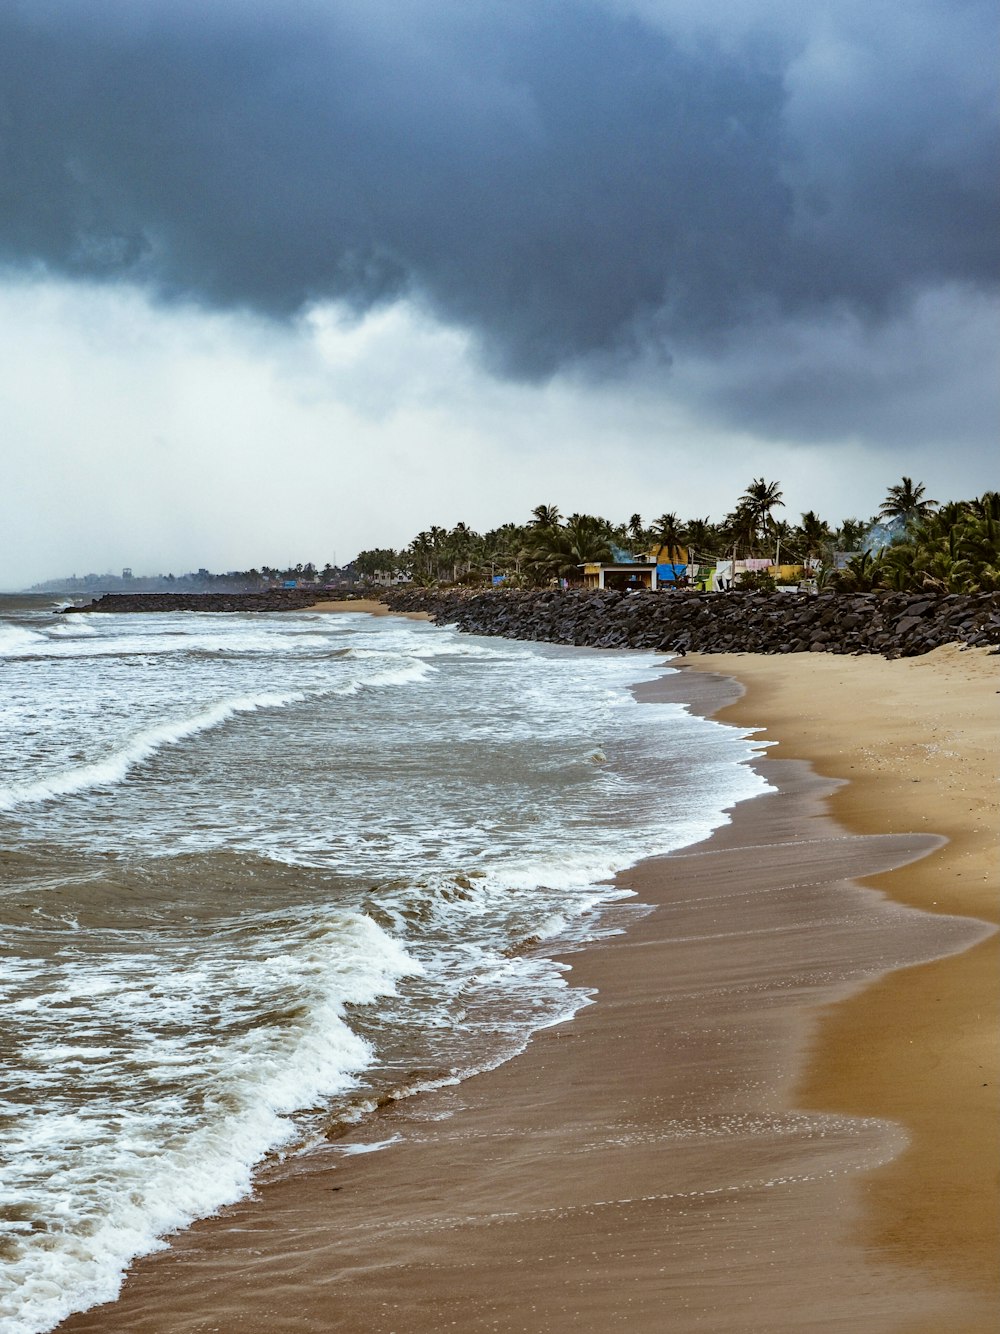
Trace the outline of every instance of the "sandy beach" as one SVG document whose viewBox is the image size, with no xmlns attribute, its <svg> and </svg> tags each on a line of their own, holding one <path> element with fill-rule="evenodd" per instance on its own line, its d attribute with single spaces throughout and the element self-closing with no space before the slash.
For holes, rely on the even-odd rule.
<svg viewBox="0 0 1000 1334">
<path fill-rule="evenodd" d="M 380 601 L 371 599 L 328 599 L 310 605 L 306 611 L 327 614 L 354 613 L 365 613 L 378 616 L 390 615 L 390 610 L 386 604 Z M 394 612 L 393 615 L 400 615 L 413 620 L 429 620 L 427 612 Z"/>
<path fill-rule="evenodd" d="M 455 1087 L 393 1103 L 330 1147 L 264 1173 L 255 1197 L 193 1227 L 134 1268 L 118 1303 L 64 1321 L 63 1331 L 144 1334 L 292 1332 L 585 1331 L 841 1331 L 984 1334 L 997 1326 L 997 934 L 996 772 L 1000 657 L 945 648 L 924 658 L 890 662 L 810 654 L 775 658 L 705 657 L 639 692 L 644 700 L 679 698 L 777 741 L 758 765 L 774 790 L 736 808 L 732 822 L 707 842 L 638 866 L 619 877 L 653 912 L 622 912 L 624 931 L 569 957 L 572 983 L 592 988 L 595 1001 L 570 1022 L 540 1032 L 522 1057 Z"/>
<path fill-rule="evenodd" d="M 949 844 L 933 856 L 874 883 L 895 900 L 934 913 L 962 913 L 996 924 L 1000 918 L 1000 789 L 1000 656 L 949 646 L 924 656 L 892 661 L 880 658 L 709 656 L 686 660 L 694 669 L 731 673 L 747 687 L 747 695 L 721 717 L 751 725 L 764 716 L 775 756 L 808 758 L 820 772 L 846 781 L 830 798 L 831 811 L 850 829 L 869 833 L 928 829 L 947 836 Z M 907 1128 L 911 1147 L 865 1183 L 864 1238 L 875 1248 L 959 1281 L 979 1282 L 1000 1296 L 1000 937 L 996 934 L 977 948 L 922 969 L 894 973 L 823 1016 L 817 1054 L 796 1090 L 800 1105 L 899 1119 Z M 1000 1328 L 1000 1314 L 988 1328 Z"/>
</svg>

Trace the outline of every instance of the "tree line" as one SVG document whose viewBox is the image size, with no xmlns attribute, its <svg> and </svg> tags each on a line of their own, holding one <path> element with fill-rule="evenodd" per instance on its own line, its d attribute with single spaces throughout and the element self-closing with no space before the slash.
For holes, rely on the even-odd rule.
<svg viewBox="0 0 1000 1334">
<path fill-rule="evenodd" d="M 818 586 L 855 591 L 877 590 L 955 592 L 993 591 L 1000 588 L 1000 492 L 988 491 L 976 499 L 941 503 L 928 497 L 924 485 L 906 476 L 890 488 L 876 514 L 868 518 L 850 517 L 833 526 L 809 509 L 794 524 L 779 512 L 786 509 L 780 483 L 755 477 L 719 523 L 705 517 L 682 520 L 671 511 L 647 523 L 637 512 L 622 523 L 582 512 L 563 516 L 556 504 L 538 504 L 524 524 L 506 523 L 480 534 L 461 521 L 450 529 L 434 526 L 418 533 L 404 549 L 376 548 L 364 550 L 346 567 L 307 562 L 279 568 L 267 565 L 215 575 L 206 569 L 180 576 L 122 577 L 94 574 L 35 585 L 33 591 L 160 590 L 253 591 L 289 581 L 335 586 L 349 581 L 399 577 L 421 586 L 456 584 L 481 585 L 500 575 L 513 586 L 543 587 L 560 578 L 578 582 L 583 563 L 616 561 L 624 553 L 640 559 L 710 566 L 722 559 L 768 558 L 774 565 L 799 566 L 809 563 Z M 745 587 L 771 588 L 775 580 L 763 572 L 741 578 Z"/>
<path fill-rule="evenodd" d="M 845 518 L 835 527 L 809 509 L 794 523 L 776 513 L 785 507 L 780 483 L 755 477 L 720 523 L 706 517 L 681 520 L 675 512 L 667 512 L 648 523 L 636 512 L 623 524 L 592 514 L 574 513 L 564 517 L 556 505 L 538 504 L 525 524 L 508 523 L 480 534 L 461 521 L 451 529 L 435 526 L 417 533 L 405 549 L 377 548 L 360 552 L 352 566 L 362 578 L 404 576 L 416 585 L 481 584 L 498 575 L 516 586 L 543 586 L 559 578 L 578 580 L 582 563 L 615 561 L 622 553 L 659 562 L 713 565 L 720 559 L 769 559 L 776 565 L 811 565 L 819 585 L 861 591 L 881 588 L 946 592 L 990 591 L 1000 587 L 1000 494 L 991 491 L 976 499 L 940 504 L 926 495 L 925 485 L 904 476 L 899 484 L 890 486 L 876 516 Z M 744 578 L 747 586 L 774 586 L 771 576 L 755 573 Z M 836 553 L 847 553 L 846 563 L 836 560 Z"/>
</svg>

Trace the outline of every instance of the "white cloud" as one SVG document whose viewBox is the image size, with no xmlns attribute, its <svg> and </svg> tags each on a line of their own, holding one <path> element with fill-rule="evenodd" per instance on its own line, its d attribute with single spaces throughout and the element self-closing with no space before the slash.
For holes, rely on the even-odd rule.
<svg viewBox="0 0 1000 1334">
<path fill-rule="evenodd" d="M 364 546 L 405 544 L 420 528 L 462 520 L 479 529 L 524 518 L 540 501 L 625 519 L 631 512 L 721 516 L 754 475 L 782 480 L 790 518 L 811 507 L 833 520 L 872 510 L 902 470 L 925 479 L 938 498 L 983 489 L 987 483 L 928 452 L 883 454 L 857 434 L 817 445 L 779 439 L 711 419 L 699 401 L 698 378 L 718 376 L 713 364 L 645 371 L 629 380 L 590 382 L 565 376 L 538 387 L 499 382 L 477 368 L 466 339 L 404 304 L 386 308 L 360 321 L 342 320 L 332 308 L 317 309 L 296 326 L 283 327 L 242 316 L 154 306 L 136 289 L 94 287 L 37 279 L 0 285 L 0 383 L 6 434 L 0 521 L 4 535 L 0 587 L 14 588 L 59 575 L 133 567 L 137 574 L 351 557 Z M 734 378 L 753 374 L 753 358 L 725 369 Z"/>
</svg>

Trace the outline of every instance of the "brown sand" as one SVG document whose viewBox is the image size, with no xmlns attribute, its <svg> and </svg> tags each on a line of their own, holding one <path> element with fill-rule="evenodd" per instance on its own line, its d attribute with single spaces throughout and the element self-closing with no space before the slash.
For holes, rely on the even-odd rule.
<svg viewBox="0 0 1000 1334">
<path fill-rule="evenodd" d="M 1000 752 L 1000 656 L 948 646 L 925 656 L 890 662 L 878 657 L 707 655 L 686 660 L 697 669 L 730 673 L 748 686 L 748 694 L 722 718 L 749 725 L 765 717 L 778 756 L 808 757 L 822 773 L 850 781 L 831 797 L 832 812 L 849 828 L 863 832 L 933 829 L 951 840 L 941 852 L 876 883 L 896 900 L 932 912 L 961 912 L 996 924 L 1000 919 L 1000 794 L 997 783 Z M 910 1149 L 866 1181 L 864 1239 L 888 1254 L 991 1289 L 998 1301 L 995 1329 L 1000 1325 L 1000 935 L 972 950 L 921 969 L 892 974 L 824 1016 L 817 1058 L 798 1085 L 797 1100 L 803 1106 L 893 1118 L 907 1126 Z"/>
<path fill-rule="evenodd" d="M 996 1155 L 984 1100 L 996 1068 L 989 1051 L 995 978 L 981 961 L 994 947 L 982 924 L 944 912 L 994 919 L 996 886 L 991 864 L 989 725 L 995 729 L 995 660 L 943 650 L 931 660 L 703 659 L 750 682 L 741 713 L 791 750 L 856 780 L 838 791 L 798 759 L 767 759 L 759 766 L 778 791 L 737 807 L 733 823 L 704 844 L 635 868 L 620 879 L 658 908 L 620 935 L 573 957 L 572 982 L 594 988 L 598 1000 L 569 1023 L 539 1033 L 523 1057 L 453 1088 L 391 1105 L 335 1146 L 267 1174 L 256 1197 L 188 1230 L 167 1251 L 138 1263 L 118 1303 L 66 1321 L 67 1334 L 326 1331 L 420 1334 L 443 1331 L 740 1332 L 995 1331 L 989 1184 Z M 662 693 L 691 694 L 696 676 L 667 677 Z M 708 704 L 724 702 L 723 683 L 711 675 L 700 688 Z M 853 881 L 906 863 L 877 883 L 892 899 Z M 393 1139 L 383 1151 L 345 1157 L 343 1149 Z M 853 831 L 849 833 L 826 813 L 830 802 Z M 885 976 L 886 968 L 940 959 Z"/>
<path fill-rule="evenodd" d="M 378 616 L 390 615 L 390 610 L 384 603 L 370 599 L 337 599 L 320 601 L 304 609 L 311 612 L 330 613 L 365 613 Z M 429 620 L 429 615 L 425 612 L 396 612 L 395 615 L 414 620 Z"/>
</svg>

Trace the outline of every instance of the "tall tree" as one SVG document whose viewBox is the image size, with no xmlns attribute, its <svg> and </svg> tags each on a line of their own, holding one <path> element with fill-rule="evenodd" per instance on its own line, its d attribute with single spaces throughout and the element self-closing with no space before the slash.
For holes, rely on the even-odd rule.
<svg viewBox="0 0 1000 1334">
<path fill-rule="evenodd" d="M 689 556 L 693 552 L 704 558 L 714 553 L 719 541 L 719 535 L 716 527 L 706 515 L 704 518 L 689 519 L 684 525 L 689 552 Z"/>
<path fill-rule="evenodd" d="M 750 552 L 756 549 L 758 538 L 758 516 L 750 502 L 744 497 L 739 500 L 734 510 L 725 517 L 724 530 L 728 544 L 731 544 L 733 557 L 737 558 L 741 549 L 745 552 Z"/>
<path fill-rule="evenodd" d="M 939 502 L 925 497 L 925 486 L 921 483 L 914 484 L 912 478 L 904 475 L 899 484 L 890 487 L 877 515 L 885 519 L 901 518 L 907 523 L 929 517 Z"/>
<path fill-rule="evenodd" d="M 531 527 L 554 528 L 561 522 L 561 515 L 558 507 L 554 505 L 541 504 L 534 507 L 531 513 Z"/>
<path fill-rule="evenodd" d="M 556 576 L 579 577 L 579 566 L 591 562 L 606 562 L 611 560 L 611 526 L 607 520 L 594 516 L 575 513 L 562 525 L 547 527 L 532 524 L 526 532 L 523 553 L 524 565 L 536 580 L 543 581 Z"/>
<path fill-rule="evenodd" d="M 353 562 L 356 572 L 367 578 L 372 578 L 379 574 L 392 575 L 401 567 L 399 554 L 394 550 L 389 548 L 360 551 Z"/>
<path fill-rule="evenodd" d="M 652 541 L 656 554 L 655 561 L 659 564 L 666 553 L 667 563 L 673 564 L 678 560 L 685 538 L 684 529 L 675 512 L 667 512 L 654 521 L 651 532 Z"/>
<path fill-rule="evenodd" d="M 762 477 L 753 480 L 739 500 L 746 505 L 755 527 L 756 537 L 762 540 L 767 534 L 772 522 L 772 511 L 778 507 L 784 507 L 783 494 L 778 481 L 768 482 Z"/>
<path fill-rule="evenodd" d="M 833 537 L 841 551 L 857 551 L 869 524 L 858 518 L 844 518 Z"/>
<path fill-rule="evenodd" d="M 821 554 L 824 547 L 829 543 L 831 536 L 829 525 L 812 510 L 802 513 L 798 536 L 801 553 L 807 559 L 817 557 Z"/>
</svg>

